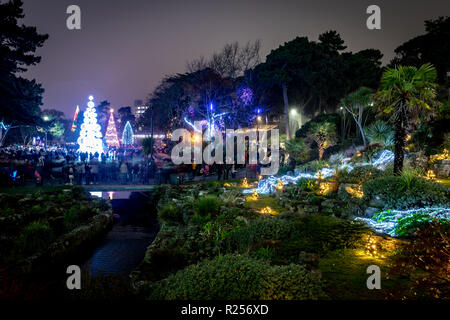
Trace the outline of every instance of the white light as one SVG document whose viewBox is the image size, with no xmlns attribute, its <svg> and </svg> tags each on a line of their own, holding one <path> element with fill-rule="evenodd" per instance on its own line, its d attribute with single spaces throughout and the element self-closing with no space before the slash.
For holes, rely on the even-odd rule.
<svg viewBox="0 0 450 320">
<path fill-rule="evenodd" d="M 291 115 L 294 116 L 298 113 L 297 112 L 296 109 L 291 109 Z"/>
<path fill-rule="evenodd" d="M 102 198 L 102 193 L 100 190 L 99 192 L 95 191 L 91 191 L 90 194 L 93 196 L 97 197 Z"/>
<path fill-rule="evenodd" d="M 93 101 L 94 98 L 91 94 L 88 99 L 91 101 Z"/>
</svg>

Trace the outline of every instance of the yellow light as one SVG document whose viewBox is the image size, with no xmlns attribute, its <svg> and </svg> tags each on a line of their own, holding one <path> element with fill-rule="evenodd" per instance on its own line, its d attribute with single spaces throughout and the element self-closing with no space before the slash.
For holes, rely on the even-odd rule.
<svg viewBox="0 0 450 320">
<path fill-rule="evenodd" d="M 322 195 L 326 195 L 331 189 L 331 184 L 327 182 L 321 182 L 319 185 L 319 194 Z"/>
<path fill-rule="evenodd" d="M 271 208 L 271 207 L 268 206 L 263 208 L 258 212 L 261 214 L 266 214 L 275 215 L 279 214 L 279 213 Z"/>
<path fill-rule="evenodd" d="M 244 188 L 249 188 L 251 187 L 248 182 L 247 178 L 245 178 L 242 180 L 241 187 Z"/>
<path fill-rule="evenodd" d="M 280 179 L 275 187 L 277 190 L 283 190 L 283 188 L 284 186 L 282 181 Z"/>
<path fill-rule="evenodd" d="M 323 176 L 320 170 L 318 173 L 318 179 L 321 180 L 323 179 Z"/>
<path fill-rule="evenodd" d="M 425 179 L 430 180 L 434 180 L 436 177 L 436 175 L 433 170 L 429 170 L 426 172 Z"/>
<path fill-rule="evenodd" d="M 257 189 L 253 189 L 253 192 L 251 196 L 247 197 L 247 199 L 245 200 L 251 201 L 255 201 L 259 199 L 259 196 L 256 190 Z"/>
<path fill-rule="evenodd" d="M 258 180 L 262 180 L 263 178 L 262 174 L 261 176 L 260 174 L 258 177 Z"/>
<path fill-rule="evenodd" d="M 224 183 L 224 186 L 226 187 L 230 187 L 232 186 L 228 183 Z"/>
<path fill-rule="evenodd" d="M 359 198 L 361 199 L 364 195 L 363 190 L 362 192 L 362 187 L 363 186 L 359 185 L 358 186 L 354 188 L 349 186 L 345 187 L 345 189 L 348 193 L 354 197 Z"/>
<path fill-rule="evenodd" d="M 432 162 L 438 160 L 450 160 L 449 150 L 445 149 L 444 148 L 443 153 L 439 154 L 432 155 L 430 158 L 430 159 Z"/>
</svg>

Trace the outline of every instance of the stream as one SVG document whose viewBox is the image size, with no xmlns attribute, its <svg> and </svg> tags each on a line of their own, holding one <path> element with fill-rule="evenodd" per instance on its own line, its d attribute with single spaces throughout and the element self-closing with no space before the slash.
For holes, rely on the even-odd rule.
<svg viewBox="0 0 450 320">
<path fill-rule="evenodd" d="M 149 193 L 139 192 L 120 191 L 114 192 L 94 192 L 90 194 L 111 200 L 113 212 L 116 216 L 115 222 L 112 228 L 103 239 L 100 240 L 93 249 L 91 256 L 84 261 L 83 267 L 87 266 L 92 276 L 96 276 L 103 272 L 105 274 L 122 274 L 127 275 L 136 268 L 143 259 L 147 248 L 155 238 L 159 229 L 159 226 L 152 208 L 148 204 Z"/>
</svg>

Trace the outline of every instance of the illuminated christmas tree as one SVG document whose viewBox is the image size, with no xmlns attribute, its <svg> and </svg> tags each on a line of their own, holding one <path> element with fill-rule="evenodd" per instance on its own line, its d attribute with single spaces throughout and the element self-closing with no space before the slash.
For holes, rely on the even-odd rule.
<svg viewBox="0 0 450 320">
<path fill-rule="evenodd" d="M 132 145 L 134 141 L 133 136 L 133 131 L 131 125 L 129 121 L 128 120 L 124 128 L 122 136 L 122 144 L 128 146 Z"/>
<path fill-rule="evenodd" d="M 115 123 L 113 114 L 113 110 L 111 107 L 110 112 L 110 117 L 108 123 L 107 129 L 105 135 L 106 143 L 110 148 L 113 147 L 119 148 L 119 142 Z"/>
<path fill-rule="evenodd" d="M 90 96 L 86 111 L 83 113 L 84 117 L 83 123 L 81 125 L 80 135 L 77 141 L 80 147 L 79 146 L 78 152 L 86 152 L 93 155 L 97 152 L 99 154 L 103 152 L 102 135 L 101 130 L 101 126 L 97 122 L 97 115 L 94 102 L 93 101 L 93 96 Z"/>
</svg>

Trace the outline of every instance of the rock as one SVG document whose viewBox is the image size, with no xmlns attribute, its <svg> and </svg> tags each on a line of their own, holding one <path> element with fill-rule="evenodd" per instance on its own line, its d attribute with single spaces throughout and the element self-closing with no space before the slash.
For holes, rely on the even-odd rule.
<svg viewBox="0 0 450 320">
<path fill-rule="evenodd" d="M 384 201 L 378 196 L 376 196 L 371 198 L 368 205 L 371 207 L 379 208 L 380 209 L 384 207 Z"/>
<path fill-rule="evenodd" d="M 374 207 L 369 207 L 365 209 L 364 214 L 366 217 L 371 218 L 372 218 L 375 213 L 379 211 L 379 209 Z"/>
</svg>

